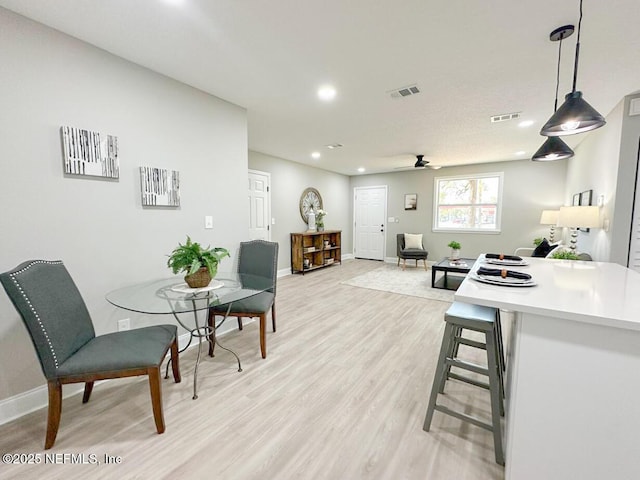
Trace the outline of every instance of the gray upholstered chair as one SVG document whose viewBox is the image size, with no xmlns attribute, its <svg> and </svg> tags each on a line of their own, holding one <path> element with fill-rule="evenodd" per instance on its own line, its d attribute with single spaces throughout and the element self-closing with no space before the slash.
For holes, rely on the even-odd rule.
<svg viewBox="0 0 640 480">
<path fill-rule="evenodd" d="M 88 403 L 95 380 L 133 376 L 148 375 L 152 405 L 157 432 L 162 434 L 165 429 L 162 404 L 160 365 L 169 349 L 175 382 L 180 382 L 179 362 L 175 325 L 160 325 L 96 336 L 89 313 L 78 289 L 61 261 L 34 260 L 25 262 L 13 270 L 0 274 L 0 281 L 23 320 L 30 335 L 48 384 L 49 400 L 45 449 L 51 448 L 55 441 L 60 421 L 62 398 L 62 384 L 85 383 L 83 403 Z"/>
<path fill-rule="evenodd" d="M 416 268 L 418 265 L 418 259 L 423 261 L 425 270 L 427 270 L 426 260 L 428 256 L 428 252 L 425 250 L 423 245 L 420 246 L 423 248 L 406 248 L 405 239 L 405 233 L 401 233 L 397 235 L 397 245 L 398 267 L 400 264 L 400 260 L 403 259 L 403 264 L 402 268 L 405 269 L 407 259 L 413 259 L 416 263 Z"/>
<path fill-rule="evenodd" d="M 276 332 L 276 314 L 275 303 L 277 272 L 278 243 L 261 240 L 254 240 L 240 243 L 238 265 L 238 273 L 270 278 L 273 284 L 272 288 L 266 291 L 232 304 L 228 316 L 237 317 L 239 330 L 243 330 L 242 317 L 250 318 L 259 317 L 260 339 L 260 347 L 262 358 L 266 358 L 266 320 L 267 314 L 271 309 L 271 315 L 273 332 Z M 227 312 L 228 306 L 221 305 L 209 308 L 208 325 L 213 328 L 216 316 L 224 316 Z M 209 354 L 213 356 L 214 343 L 209 341 Z M 252 286 L 244 284 L 248 289 Z"/>
</svg>

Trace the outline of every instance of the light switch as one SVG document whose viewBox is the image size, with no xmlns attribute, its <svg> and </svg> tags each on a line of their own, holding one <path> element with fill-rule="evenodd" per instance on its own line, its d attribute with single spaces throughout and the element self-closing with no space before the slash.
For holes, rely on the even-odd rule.
<svg viewBox="0 0 640 480">
<path fill-rule="evenodd" d="M 211 216 L 205 216 L 205 229 L 212 229 L 213 227 L 213 217 Z"/>
<path fill-rule="evenodd" d="M 388 217 L 388 223 L 395 223 L 395 218 L 393 217 Z"/>
<path fill-rule="evenodd" d="M 599 195 L 597 198 L 597 205 L 598 207 L 602 207 L 604 204 L 604 195 Z"/>
<path fill-rule="evenodd" d="M 272 218 L 271 220 L 271 224 L 274 225 L 276 224 L 276 222 L 275 218 Z"/>
</svg>

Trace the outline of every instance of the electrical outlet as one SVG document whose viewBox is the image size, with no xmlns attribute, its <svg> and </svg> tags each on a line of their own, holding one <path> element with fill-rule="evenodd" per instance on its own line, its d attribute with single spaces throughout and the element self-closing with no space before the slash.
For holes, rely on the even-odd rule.
<svg viewBox="0 0 640 480">
<path fill-rule="evenodd" d="M 117 330 L 120 331 L 125 331 L 130 330 L 130 320 L 131 319 L 127 318 L 126 319 L 122 319 L 117 321 Z"/>
<path fill-rule="evenodd" d="M 205 216 L 205 229 L 212 229 L 213 227 L 213 217 L 211 216 Z"/>
</svg>

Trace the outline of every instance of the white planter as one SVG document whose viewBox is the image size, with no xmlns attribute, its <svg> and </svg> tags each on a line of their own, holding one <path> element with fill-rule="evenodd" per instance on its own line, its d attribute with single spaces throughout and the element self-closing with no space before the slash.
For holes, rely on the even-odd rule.
<svg viewBox="0 0 640 480">
<path fill-rule="evenodd" d="M 452 249 L 451 252 L 450 260 L 458 260 L 460 257 L 460 250 L 456 249 Z"/>
</svg>

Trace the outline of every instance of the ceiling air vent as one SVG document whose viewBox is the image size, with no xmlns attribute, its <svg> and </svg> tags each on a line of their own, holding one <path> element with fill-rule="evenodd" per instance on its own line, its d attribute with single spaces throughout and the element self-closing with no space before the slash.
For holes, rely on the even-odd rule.
<svg viewBox="0 0 640 480">
<path fill-rule="evenodd" d="M 520 113 L 522 112 L 514 112 L 516 113 L 511 113 L 496 115 L 491 117 L 491 122 L 494 123 L 507 121 L 516 119 L 520 118 Z"/>
<path fill-rule="evenodd" d="M 414 95 L 420 93 L 420 91 L 417 85 L 412 85 L 396 89 L 388 92 L 392 98 L 400 98 L 409 96 Z"/>
<path fill-rule="evenodd" d="M 344 146 L 343 145 L 338 143 L 334 143 L 336 144 L 332 144 L 326 145 L 326 148 L 333 149 L 339 148 Z"/>
</svg>

